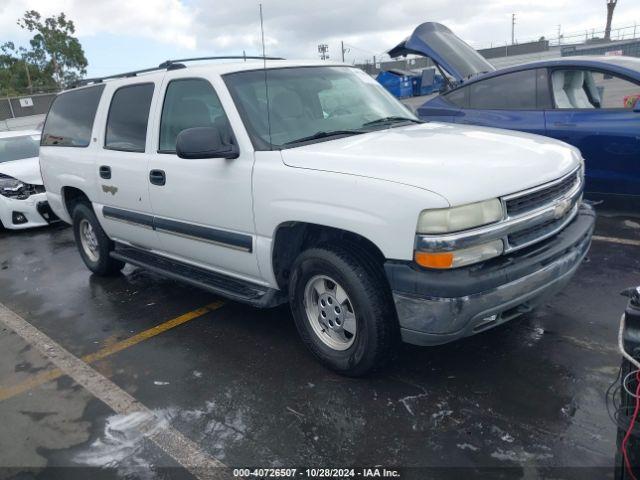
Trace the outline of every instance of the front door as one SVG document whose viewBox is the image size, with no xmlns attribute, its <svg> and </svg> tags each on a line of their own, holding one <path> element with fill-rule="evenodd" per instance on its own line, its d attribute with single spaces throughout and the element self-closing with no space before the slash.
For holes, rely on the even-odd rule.
<svg viewBox="0 0 640 480">
<path fill-rule="evenodd" d="M 546 111 L 545 116 L 547 135 L 569 143 L 580 149 L 585 160 L 586 170 L 586 191 L 592 193 L 624 195 L 640 195 L 640 112 L 634 110 L 630 97 L 640 94 L 640 86 L 634 82 L 609 73 L 585 69 L 559 69 L 553 71 L 551 75 L 554 98 L 554 108 Z"/>
<path fill-rule="evenodd" d="M 160 86 L 152 82 L 143 82 L 124 86 L 118 88 L 107 84 L 104 97 L 111 100 L 101 110 L 98 124 L 104 125 L 106 119 L 106 130 L 100 133 L 96 140 L 100 146 L 95 149 L 94 164 L 99 203 L 97 210 L 106 231 L 111 238 L 148 249 L 158 249 L 159 242 L 153 228 L 147 178 L 148 174 L 149 149 L 147 145 L 147 124 L 155 89 Z"/>
<path fill-rule="evenodd" d="M 253 151 L 241 150 L 238 158 L 229 160 L 220 158 L 200 159 L 181 159 L 175 153 L 177 135 L 183 130 L 195 127 L 217 127 L 230 142 L 234 136 L 221 101 L 209 79 L 188 77 L 166 81 L 158 131 L 158 153 L 154 155 L 149 164 L 149 185 L 155 225 L 164 253 L 179 260 L 247 280 L 259 280 L 255 248 L 251 179 L 254 158 Z"/>
</svg>

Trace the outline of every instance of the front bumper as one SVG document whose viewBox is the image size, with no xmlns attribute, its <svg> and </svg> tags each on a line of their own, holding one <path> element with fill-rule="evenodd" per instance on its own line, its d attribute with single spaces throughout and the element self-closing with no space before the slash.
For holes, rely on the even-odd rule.
<svg viewBox="0 0 640 480">
<path fill-rule="evenodd" d="M 438 345 L 478 333 L 501 324 L 531 310 L 564 287 L 569 281 L 589 249 L 595 222 L 595 213 L 590 206 L 582 203 L 575 218 L 560 232 L 551 238 L 517 252 L 464 268 L 444 271 L 429 271 L 405 262 L 387 262 L 384 267 L 391 286 L 401 330 L 402 338 L 405 342 L 420 345 Z"/>
<path fill-rule="evenodd" d="M 48 205 L 46 193 L 37 193 L 24 200 L 18 200 L 0 196 L 0 220 L 5 228 L 14 230 L 18 230 L 44 226 L 59 220 Z M 18 223 L 14 223 L 14 212 L 20 213 L 26 218 L 26 222 Z"/>
</svg>

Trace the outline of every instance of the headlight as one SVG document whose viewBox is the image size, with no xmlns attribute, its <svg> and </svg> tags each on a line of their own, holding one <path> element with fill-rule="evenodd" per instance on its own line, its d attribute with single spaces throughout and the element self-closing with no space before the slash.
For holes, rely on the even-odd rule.
<svg viewBox="0 0 640 480">
<path fill-rule="evenodd" d="M 418 222 L 417 232 L 421 234 L 440 234 L 460 231 L 496 222 L 502 220 L 503 216 L 502 204 L 497 198 L 485 201 L 451 208 L 441 209 L 426 210 L 421 213 Z"/>
<path fill-rule="evenodd" d="M 6 197 L 13 198 L 19 198 L 23 196 L 23 192 L 22 191 L 26 185 L 21 181 L 11 177 L 7 176 L 0 176 L 0 194 Z"/>
<path fill-rule="evenodd" d="M 447 269 L 460 267 L 480 262 L 503 254 L 503 244 L 502 240 L 495 240 L 486 243 L 463 249 L 447 252 L 431 252 L 415 251 L 414 258 L 416 263 L 424 267 L 438 269 Z"/>
</svg>

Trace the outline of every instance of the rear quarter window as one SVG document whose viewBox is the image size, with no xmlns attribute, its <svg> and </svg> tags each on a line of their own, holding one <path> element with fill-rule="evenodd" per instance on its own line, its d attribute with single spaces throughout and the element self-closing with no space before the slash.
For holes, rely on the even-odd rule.
<svg viewBox="0 0 640 480">
<path fill-rule="evenodd" d="M 468 88 L 459 88 L 445 95 L 444 97 L 447 101 L 456 106 L 462 108 L 468 108 Z"/>
<path fill-rule="evenodd" d="M 55 99 L 47 116 L 42 135 L 41 145 L 46 146 L 87 147 L 90 142 L 95 114 L 105 85 L 99 85 L 62 93 Z"/>
</svg>

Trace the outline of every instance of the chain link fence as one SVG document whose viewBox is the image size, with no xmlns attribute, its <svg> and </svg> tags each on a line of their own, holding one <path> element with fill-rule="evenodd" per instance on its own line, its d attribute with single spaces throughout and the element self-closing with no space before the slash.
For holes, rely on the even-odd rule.
<svg viewBox="0 0 640 480">
<path fill-rule="evenodd" d="M 41 94 L 27 95 L 19 97 L 7 98 L 0 98 L 0 121 L 29 116 L 46 114 L 52 102 L 56 95 L 55 93 L 49 93 L 45 94 Z"/>
</svg>

